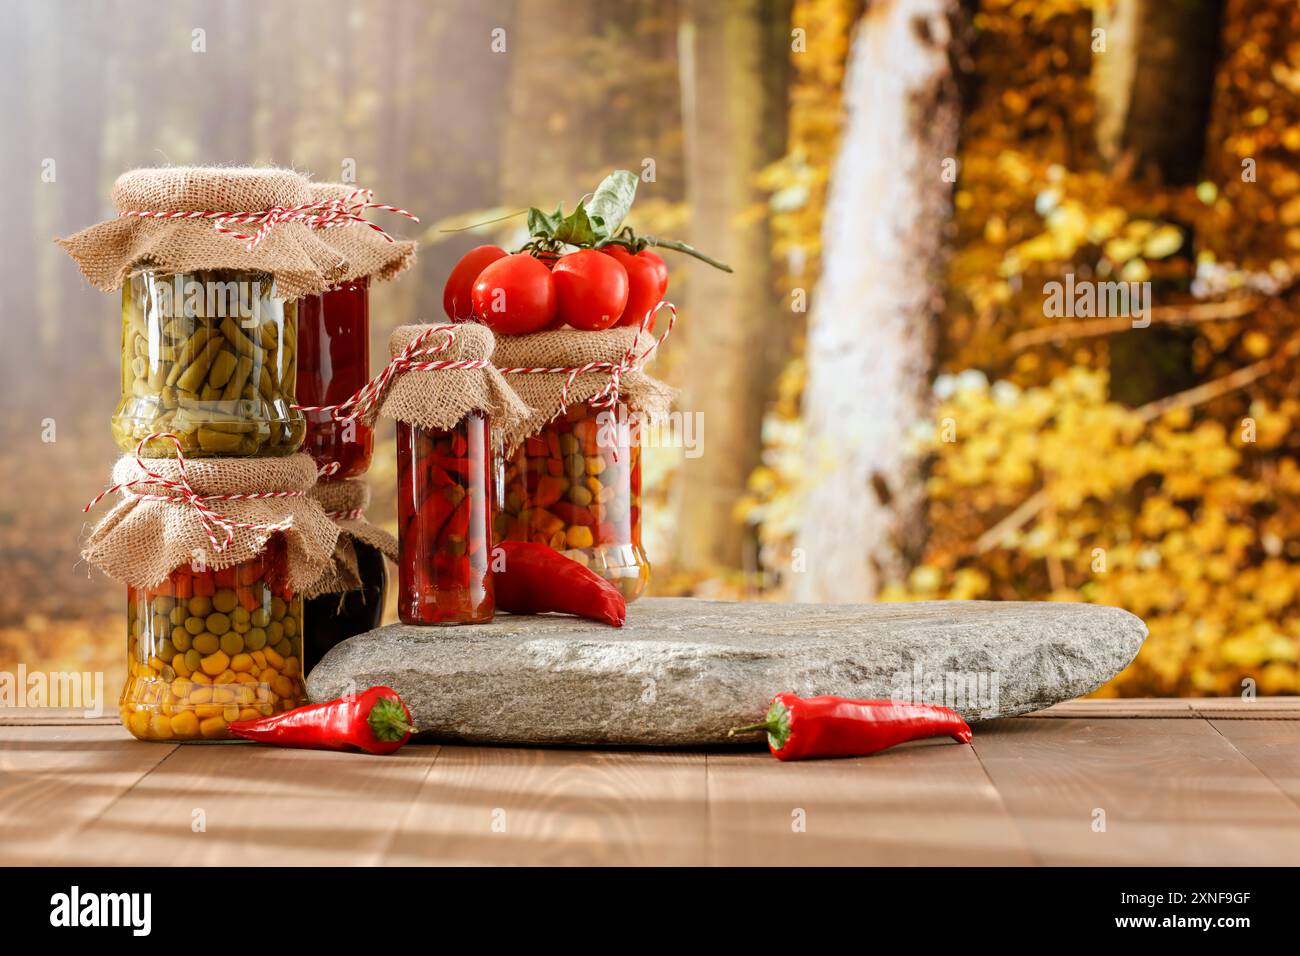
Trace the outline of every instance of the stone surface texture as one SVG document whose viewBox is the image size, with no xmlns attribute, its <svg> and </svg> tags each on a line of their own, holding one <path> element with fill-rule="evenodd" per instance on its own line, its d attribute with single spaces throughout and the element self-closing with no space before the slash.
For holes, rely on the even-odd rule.
<svg viewBox="0 0 1300 956">
<path fill-rule="evenodd" d="M 1024 713 L 1091 692 L 1132 661 L 1148 632 L 1142 620 L 1118 608 L 1082 604 L 1007 602 L 932 602 L 862 605 L 735 603 L 690 599 L 644 598 L 630 606 L 626 627 L 618 629 L 559 615 L 499 616 L 490 625 L 439 627 L 388 626 L 358 636 L 336 647 L 313 669 L 307 684 L 313 701 L 384 683 L 403 696 L 425 738 L 493 743 L 682 746 L 747 742 L 726 736 L 730 727 L 761 720 L 771 695 L 782 691 L 864 698 L 902 697 L 947 704 L 971 721 Z"/>
</svg>

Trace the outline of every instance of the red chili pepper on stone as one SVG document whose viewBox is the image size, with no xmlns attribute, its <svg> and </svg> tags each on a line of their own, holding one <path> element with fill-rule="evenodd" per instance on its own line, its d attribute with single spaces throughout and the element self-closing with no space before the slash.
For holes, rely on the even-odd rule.
<svg viewBox="0 0 1300 956">
<path fill-rule="evenodd" d="M 228 730 L 236 736 L 278 746 L 346 751 L 355 750 L 378 755 L 390 754 L 407 742 L 414 731 L 409 710 L 395 691 L 385 686 L 375 686 L 359 694 L 345 696 L 329 702 L 301 707 L 279 714 L 255 720 L 230 722 Z"/>
<path fill-rule="evenodd" d="M 866 756 L 907 741 L 938 736 L 949 736 L 961 743 L 970 743 L 972 736 L 969 726 L 955 711 L 942 706 L 883 700 L 856 700 L 833 696 L 824 696 L 802 699 L 793 694 L 781 693 L 772 698 L 765 722 L 732 729 L 729 735 L 765 731 L 772 754 L 783 761 L 820 757 Z"/>
<path fill-rule="evenodd" d="M 569 613 L 621 628 L 626 618 L 626 602 L 618 589 L 592 570 L 540 543 L 505 540 L 498 545 L 504 555 L 503 567 L 494 568 L 494 588 L 497 608 L 515 614 L 554 612 Z"/>
</svg>

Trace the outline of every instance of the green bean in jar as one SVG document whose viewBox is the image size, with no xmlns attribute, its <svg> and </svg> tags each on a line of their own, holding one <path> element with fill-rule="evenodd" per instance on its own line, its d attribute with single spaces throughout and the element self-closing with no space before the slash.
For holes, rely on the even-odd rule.
<svg viewBox="0 0 1300 956">
<path fill-rule="evenodd" d="M 150 433 L 176 434 L 187 457 L 276 456 L 297 452 L 306 430 L 303 415 L 292 408 L 296 389 L 297 303 L 277 296 L 273 277 L 237 269 L 166 275 L 144 272 L 134 275 L 122 287 L 122 397 L 112 424 L 118 448 L 131 453 Z M 148 442 L 142 452 L 149 457 L 174 457 L 176 447 L 168 440 Z"/>
</svg>

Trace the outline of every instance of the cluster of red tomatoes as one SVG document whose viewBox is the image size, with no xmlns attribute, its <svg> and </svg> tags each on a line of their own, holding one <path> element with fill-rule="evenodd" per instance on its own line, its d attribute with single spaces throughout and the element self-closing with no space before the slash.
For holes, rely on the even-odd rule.
<svg viewBox="0 0 1300 956">
<path fill-rule="evenodd" d="M 569 326 L 576 330 L 596 331 L 618 326 L 639 325 L 648 311 L 661 301 L 667 289 L 668 269 L 660 256 L 646 248 L 634 255 L 624 246 L 610 243 L 600 249 L 584 248 L 549 261 L 526 253 L 510 254 L 496 245 L 482 245 L 465 254 L 452 271 L 444 289 L 444 308 L 449 318 L 457 321 L 475 318 L 499 334 L 523 334 Z"/>
</svg>

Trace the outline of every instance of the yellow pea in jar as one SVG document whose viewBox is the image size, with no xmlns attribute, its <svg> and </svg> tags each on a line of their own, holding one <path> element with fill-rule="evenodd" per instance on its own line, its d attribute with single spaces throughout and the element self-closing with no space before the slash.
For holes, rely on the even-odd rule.
<svg viewBox="0 0 1300 956">
<path fill-rule="evenodd" d="M 239 269 L 170 274 L 139 272 L 122 285 L 122 397 L 111 426 L 120 449 L 133 453 L 141 440 L 154 433 L 175 433 L 187 457 L 278 456 L 297 452 L 306 431 L 303 414 L 292 408 L 296 389 L 297 303 L 277 296 L 273 277 Z M 172 457 L 177 453 L 171 441 L 153 440 L 142 449 L 146 457 Z"/>
<path fill-rule="evenodd" d="M 298 707 L 306 702 L 302 663 L 302 601 L 285 586 L 285 545 L 277 535 L 257 557 L 221 571 L 179 568 L 153 589 L 128 588 L 128 677 L 119 703 L 122 723 L 138 740 L 183 741 L 230 739 L 228 726 L 232 721 L 256 719 Z"/>
</svg>

